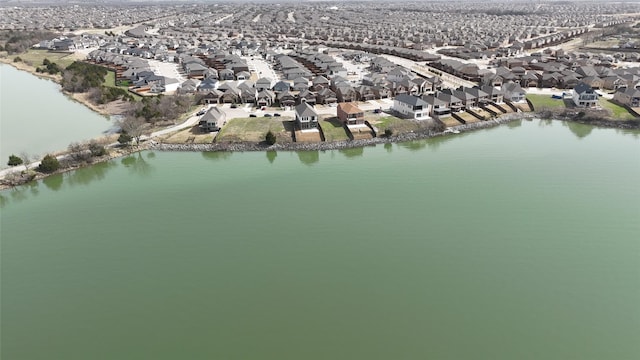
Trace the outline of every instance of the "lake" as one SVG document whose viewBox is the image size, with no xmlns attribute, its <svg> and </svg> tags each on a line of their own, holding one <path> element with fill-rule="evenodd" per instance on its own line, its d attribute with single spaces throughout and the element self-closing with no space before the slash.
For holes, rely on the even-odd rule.
<svg viewBox="0 0 640 360">
<path fill-rule="evenodd" d="M 59 85 L 52 81 L 40 78 L 5 64 L 0 64 L 0 168 L 6 168 L 9 155 L 13 154 L 18 155 L 24 151 L 38 159 L 48 153 L 67 149 L 68 145 L 73 142 L 85 141 L 99 136 L 113 127 L 112 122 L 81 104 L 72 100 L 61 93 Z"/>
<path fill-rule="evenodd" d="M 593 128 L 577 124 L 537 120 L 517 121 L 495 128 L 422 141 L 325 152 L 282 152 L 208 153 L 144 152 L 2 192 L 1 263 L 2 359 L 417 359 L 640 359 L 640 132 Z"/>
</svg>

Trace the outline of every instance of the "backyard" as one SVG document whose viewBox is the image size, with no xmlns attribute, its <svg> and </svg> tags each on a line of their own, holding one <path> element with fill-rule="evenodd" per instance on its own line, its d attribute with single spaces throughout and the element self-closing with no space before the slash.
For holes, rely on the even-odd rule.
<svg viewBox="0 0 640 360">
<path fill-rule="evenodd" d="M 278 117 L 257 117 L 253 118 L 249 118 L 239 118 L 230 120 L 223 126 L 216 139 L 216 142 L 229 142 L 238 141 L 259 142 L 264 141 L 267 133 L 270 129 L 276 136 L 276 142 L 292 142 L 289 127 L 290 119 Z"/>
<path fill-rule="evenodd" d="M 560 108 L 564 107 L 564 99 L 554 99 L 550 95 L 528 94 L 527 97 L 533 105 L 535 110 L 540 110 L 544 108 L 554 109 L 555 108 Z"/>
</svg>

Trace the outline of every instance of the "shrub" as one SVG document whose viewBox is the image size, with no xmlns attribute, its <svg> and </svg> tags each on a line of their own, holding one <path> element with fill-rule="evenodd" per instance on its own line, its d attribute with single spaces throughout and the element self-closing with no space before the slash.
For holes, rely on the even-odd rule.
<svg viewBox="0 0 640 360">
<path fill-rule="evenodd" d="M 272 145 L 276 143 L 276 137 L 274 133 L 270 130 L 269 130 L 266 135 L 265 138 L 265 142 L 266 140 L 267 144 Z"/>
<path fill-rule="evenodd" d="M 14 63 L 21 62 L 22 62 L 22 59 L 18 56 L 16 57 L 15 57 L 13 61 Z"/>
<path fill-rule="evenodd" d="M 88 146 L 92 156 L 97 157 L 106 155 L 107 152 L 105 147 L 95 141 L 91 141 Z"/>
<path fill-rule="evenodd" d="M 12 154 L 12 155 L 9 156 L 9 160 L 7 164 L 7 165 L 11 166 L 15 166 L 23 164 L 23 159 L 19 157 Z"/>
<path fill-rule="evenodd" d="M 129 144 L 132 140 L 133 139 L 131 135 L 130 135 L 125 132 L 124 132 L 122 133 L 121 133 L 117 140 L 121 145 L 129 145 Z"/>
<path fill-rule="evenodd" d="M 42 160 L 38 168 L 38 170 L 42 172 L 49 173 L 53 172 L 59 169 L 60 165 L 59 161 L 58 160 L 55 156 L 48 154 L 42 159 Z"/>
<path fill-rule="evenodd" d="M 393 134 L 393 130 L 389 128 L 386 128 L 384 131 L 385 138 L 386 137 L 391 137 Z"/>
</svg>

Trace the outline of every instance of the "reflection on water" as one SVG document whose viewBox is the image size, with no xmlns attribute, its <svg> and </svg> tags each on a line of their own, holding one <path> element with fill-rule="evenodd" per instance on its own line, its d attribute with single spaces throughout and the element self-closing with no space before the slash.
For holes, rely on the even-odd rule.
<svg viewBox="0 0 640 360">
<path fill-rule="evenodd" d="M 311 166 L 319 161 L 319 151 L 315 150 L 317 151 L 298 151 L 297 154 L 301 163 Z"/>
<path fill-rule="evenodd" d="M 93 166 L 86 168 L 82 168 L 72 172 L 67 173 L 67 184 L 72 186 L 77 185 L 87 185 L 97 180 L 101 180 L 105 178 L 107 172 L 111 169 L 117 167 L 116 162 L 112 161 L 106 161 L 108 162 L 99 163 Z"/>
<path fill-rule="evenodd" d="M 207 151 L 201 153 L 203 157 L 204 158 L 210 160 L 225 160 L 231 157 L 233 153 L 229 151 Z"/>
<path fill-rule="evenodd" d="M 414 141 L 411 141 L 398 143 L 398 146 L 407 149 L 411 151 L 417 151 L 422 149 L 426 147 L 427 145 L 427 141 L 425 140 L 418 140 Z"/>
<path fill-rule="evenodd" d="M 277 156 L 277 152 L 275 151 L 271 150 L 266 152 L 266 156 L 269 162 L 272 163 L 273 163 Z"/>
<path fill-rule="evenodd" d="M 134 173 L 143 177 L 148 177 L 153 173 L 155 169 L 143 156 L 141 152 L 137 152 L 136 154 L 133 154 L 122 159 L 121 163 L 131 170 Z M 153 158 L 153 156 L 150 157 Z"/>
<path fill-rule="evenodd" d="M 58 191 L 62 188 L 63 180 L 63 174 L 56 174 L 47 177 L 42 180 L 43 184 L 48 188 L 54 191 Z"/>
<path fill-rule="evenodd" d="M 591 133 L 594 128 L 591 126 L 577 123 L 573 122 L 564 121 L 562 126 L 568 127 L 571 132 L 579 139 L 585 138 L 587 136 Z"/>
<path fill-rule="evenodd" d="M 522 119 L 518 120 L 516 120 L 508 122 L 506 125 L 509 128 L 514 129 L 519 127 L 522 126 Z"/>
<path fill-rule="evenodd" d="M 338 151 L 342 154 L 347 158 L 354 158 L 362 156 L 364 152 L 364 147 L 356 147 L 358 148 L 339 149 Z"/>
<path fill-rule="evenodd" d="M 383 147 L 384 147 L 385 150 L 389 153 L 391 153 L 393 149 L 393 144 L 391 143 L 385 143 Z"/>
</svg>

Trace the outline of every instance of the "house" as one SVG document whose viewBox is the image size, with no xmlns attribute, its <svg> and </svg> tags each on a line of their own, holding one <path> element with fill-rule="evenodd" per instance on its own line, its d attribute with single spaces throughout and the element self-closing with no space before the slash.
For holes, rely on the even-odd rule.
<svg viewBox="0 0 640 360">
<path fill-rule="evenodd" d="M 261 91 L 267 89 L 271 89 L 272 81 L 270 78 L 264 77 L 259 79 L 256 82 L 256 89 L 257 91 Z"/>
<path fill-rule="evenodd" d="M 340 103 L 337 107 L 337 117 L 342 123 L 351 125 L 354 124 L 364 124 L 364 112 L 356 105 L 350 102 Z"/>
<path fill-rule="evenodd" d="M 518 83 L 510 82 L 503 85 L 502 89 L 504 92 L 504 100 L 516 103 L 524 101 L 526 97 L 526 93 Z"/>
<path fill-rule="evenodd" d="M 256 105 L 261 107 L 264 106 L 272 106 L 272 105 L 275 101 L 276 97 L 274 92 L 268 89 L 264 89 L 260 91 L 259 91 L 257 95 Z"/>
<path fill-rule="evenodd" d="M 207 93 L 201 98 L 200 103 L 203 104 L 215 104 L 219 103 L 223 93 L 222 91 L 215 89 L 213 89 Z"/>
<path fill-rule="evenodd" d="M 199 122 L 199 127 L 202 132 L 207 132 L 218 131 L 222 125 L 226 122 L 226 115 L 223 111 L 216 107 L 211 107 L 202 117 Z"/>
<path fill-rule="evenodd" d="M 451 112 L 458 112 L 462 110 L 464 106 L 462 100 L 458 98 L 451 93 L 447 92 L 439 92 L 436 97 L 445 103 L 445 106 L 451 109 Z"/>
<path fill-rule="evenodd" d="M 498 103 L 503 103 L 504 91 L 495 87 L 491 86 L 482 86 L 480 89 L 484 92 L 488 94 L 489 94 L 490 100 L 491 102 Z"/>
<path fill-rule="evenodd" d="M 447 103 L 443 100 L 439 99 L 433 95 L 424 95 L 420 98 L 430 105 L 431 109 L 430 116 L 443 116 L 451 113 L 451 109 L 449 108 Z"/>
<path fill-rule="evenodd" d="M 405 94 L 401 94 L 395 97 L 392 109 L 399 113 L 404 117 L 416 120 L 424 120 L 429 118 L 429 113 L 431 113 L 431 106 L 426 102 L 420 98 L 416 96 Z"/>
<path fill-rule="evenodd" d="M 287 91 L 287 92 L 291 90 L 291 86 L 290 83 L 283 81 L 279 81 L 273 86 L 272 90 L 276 92 L 282 92 Z"/>
<path fill-rule="evenodd" d="M 309 89 L 309 83 L 308 79 L 301 77 L 300 77 L 293 80 L 293 90 L 301 92 L 306 90 Z"/>
<path fill-rule="evenodd" d="M 581 107 L 596 107 L 598 104 L 598 96 L 594 89 L 590 86 L 584 82 L 580 82 L 573 90 L 572 95 L 573 101 L 576 106 Z"/>
<path fill-rule="evenodd" d="M 316 103 L 316 95 L 312 92 L 308 90 L 305 89 L 298 94 L 298 103 L 306 102 L 310 104 L 311 105 L 315 105 Z"/>
<path fill-rule="evenodd" d="M 633 88 L 627 88 L 629 89 L 620 90 L 615 93 L 613 97 L 613 100 L 621 104 L 626 105 L 630 107 L 640 107 L 640 90 Z"/>
<path fill-rule="evenodd" d="M 319 90 L 316 96 L 317 103 L 327 105 L 335 104 L 337 102 L 337 98 L 335 93 L 331 90 L 327 88 L 326 88 Z"/>
<path fill-rule="evenodd" d="M 305 102 L 295 106 L 295 120 L 300 129 L 313 129 L 317 128 L 318 124 L 318 114 L 310 105 Z"/>
<path fill-rule="evenodd" d="M 294 96 L 291 92 L 287 91 L 278 92 L 277 95 L 277 99 L 281 107 L 287 107 L 295 105 L 296 101 Z"/>
</svg>

